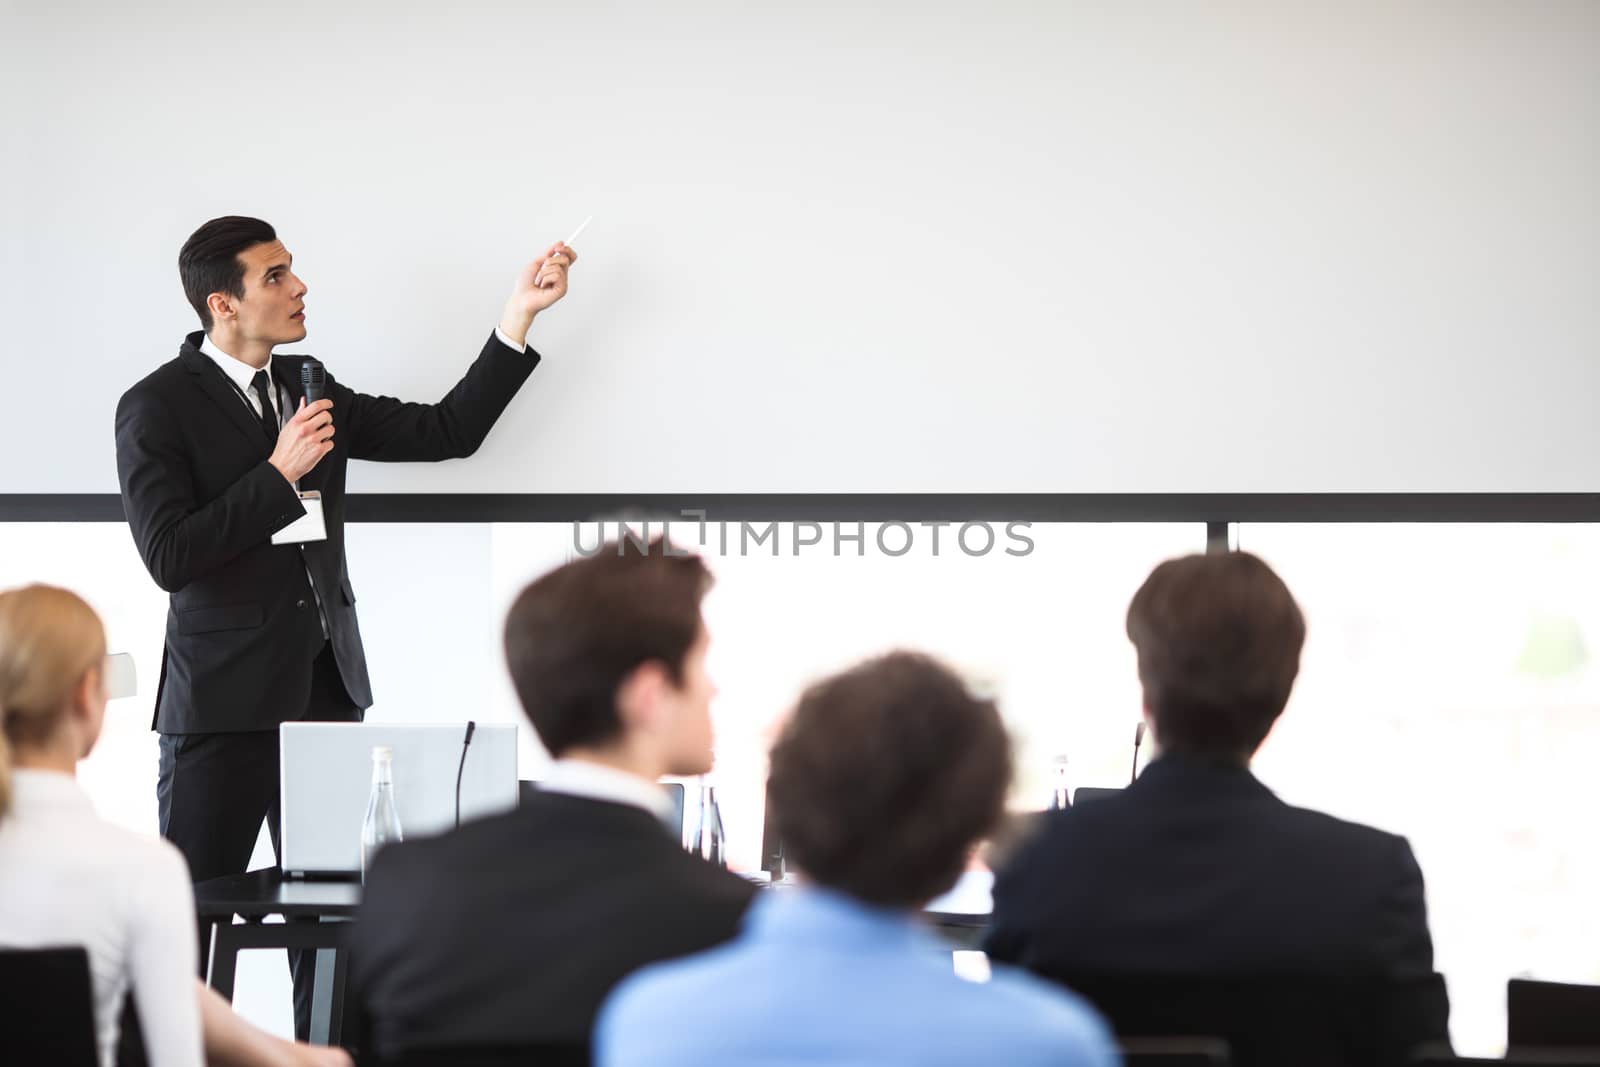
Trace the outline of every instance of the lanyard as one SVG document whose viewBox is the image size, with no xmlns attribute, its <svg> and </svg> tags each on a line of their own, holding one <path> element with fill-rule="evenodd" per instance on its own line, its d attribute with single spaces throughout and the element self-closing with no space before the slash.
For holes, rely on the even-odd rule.
<svg viewBox="0 0 1600 1067">
<path fill-rule="evenodd" d="M 272 410 L 274 420 L 281 431 L 283 423 L 281 409 L 284 400 L 278 383 L 268 370 L 268 379 L 278 402 L 278 408 L 274 409 L 272 403 L 267 398 L 263 398 L 263 402 L 268 404 L 268 408 Z M 254 406 L 245 390 L 229 375 L 223 373 L 224 378 L 246 405 L 254 412 Z M 217 368 L 221 372 L 221 367 Z"/>
</svg>

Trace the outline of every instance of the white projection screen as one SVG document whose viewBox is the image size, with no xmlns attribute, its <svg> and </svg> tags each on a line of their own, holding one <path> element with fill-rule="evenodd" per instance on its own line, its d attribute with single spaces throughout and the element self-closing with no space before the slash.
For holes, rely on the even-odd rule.
<svg viewBox="0 0 1600 1067">
<path fill-rule="evenodd" d="M 1592 2 L 1323 2 L 615 3 L 4 3 L 2 344 L 11 391 L 0 423 L 1 493 L 115 493 L 112 421 L 117 397 L 197 328 L 177 282 L 176 251 L 195 225 L 218 214 L 257 214 L 276 225 L 309 288 L 307 351 L 358 390 L 428 400 L 444 395 L 489 335 L 519 264 L 591 214 L 570 296 L 533 327 L 544 362 L 476 457 L 440 465 L 354 465 L 353 491 L 444 493 L 1060 493 L 1589 492 L 1600 464 L 1600 4 Z"/>
</svg>

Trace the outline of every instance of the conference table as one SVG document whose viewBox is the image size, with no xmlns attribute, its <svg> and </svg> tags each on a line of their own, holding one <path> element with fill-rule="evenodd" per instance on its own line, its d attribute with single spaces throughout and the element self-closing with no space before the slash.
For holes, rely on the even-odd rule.
<svg viewBox="0 0 1600 1067">
<path fill-rule="evenodd" d="M 347 966 L 347 935 L 360 903 L 362 885 L 357 880 L 285 879 L 278 868 L 271 867 L 205 881 L 195 885 L 196 913 L 207 932 L 206 979 L 209 986 L 231 1002 L 239 951 L 259 949 L 315 949 L 318 953 L 312 997 L 311 1040 L 319 1044 L 337 1044 L 342 1036 Z M 953 950 L 976 949 L 988 924 L 993 876 L 987 871 L 968 871 L 950 892 L 931 902 L 924 912 L 926 919 Z M 773 891 L 783 891 L 786 883 L 779 883 Z"/>
<path fill-rule="evenodd" d="M 338 1044 L 342 1032 L 348 931 L 360 902 L 361 888 L 359 881 L 284 879 L 280 869 L 273 867 L 203 881 L 195 885 L 196 910 L 203 929 L 208 931 L 205 953 L 207 985 L 231 1002 L 240 950 L 283 948 L 319 950 L 312 996 L 311 1041 L 320 1044 Z M 282 922 L 267 922 L 276 916 Z"/>
</svg>

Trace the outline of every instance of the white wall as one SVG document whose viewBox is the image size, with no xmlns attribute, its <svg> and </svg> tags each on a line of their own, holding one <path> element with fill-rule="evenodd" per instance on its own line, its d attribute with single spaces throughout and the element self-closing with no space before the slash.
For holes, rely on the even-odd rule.
<svg viewBox="0 0 1600 1067">
<path fill-rule="evenodd" d="M 274 220 L 309 285 L 307 350 L 356 387 L 421 399 L 442 395 L 490 330 L 519 261 L 593 212 L 570 299 L 534 328 L 549 359 L 477 459 L 438 467 L 357 467 L 355 489 L 436 491 L 1083 491 L 1584 490 L 1593 486 L 1600 431 L 1590 413 L 1600 367 L 1600 4 L 1575 2 L 1183 3 L 756 5 L 699 0 L 669 4 L 205 4 L 11 3 L 3 8 L 7 89 L 0 294 L 6 368 L 37 386 L 0 421 L 0 492 L 114 490 L 111 417 L 119 391 L 172 353 L 192 323 L 173 266 L 179 244 L 206 217 L 242 211 Z"/>
</svg>

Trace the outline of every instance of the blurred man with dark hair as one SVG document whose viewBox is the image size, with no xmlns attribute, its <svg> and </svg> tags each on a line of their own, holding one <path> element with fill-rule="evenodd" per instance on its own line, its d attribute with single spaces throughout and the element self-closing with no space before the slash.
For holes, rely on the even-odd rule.
<svg viewBox="0 0 1600 1067">
<path fill-rule="evenodd" d="M 160 733 L 157 793 L 160 833 L 180 849 L 196 882 L 245 871 L 265 819 L 276 852 L 279 842 L 279 723 L 306 720 L 359 721 L 373 700 L 344 548 L 345 486 L 349 460 L 439 461 L 473 455 L 541 358 L 526 343 L 534 318 L 565 296 L 574 253 L 559 242 L 521 269 L 499 322 L 457 384 L 436 404 L 420 404 L 360 393 L 325 371 L 325 397 L 308 402 L 301 374 L 310 357 L 274 353 L 274 347 L 306 339 L 307 288 L 273 226 L 261 219 L 226 215 L 199 226 L 178 252 L 180 282 L 202 328 L 186 336 L 176 355 L 126 390 L 115 412 L 115 443 L 122 502 L 136 546 L 156 583 L 171 595 L 153 726 Z M 309 1036 L 312 953 L 294 952 L 296 1033 Z"/>
<path fill-rule="evenodd" d="M 471 1046 L 586 1046 L 595 1011 L 614 984 L 640 965 L 705 949 L 732 936 L 754 890 L 750 884 L 685 852 L 666 824 L 674 809 L 658 778 L 704 774 L 713 764 L 709 706 L 716 689 L 705 671 L 709 639 L 699 607 L 712 579 L 701 558 L 676 554 L 661 540 L 644 547 L 627 539 L 543 576 L 518 595 L 505 621 L 505 652 L 513 683 L 534 729 L 554 759 L 535 798 L 514 812 L 472 823 L 440 837 L 395 845 L 380 852 L 370 873 L 352 948 L 351 978 L 379 1056 Z"/>
<path fill-rule="evenodd" d="M 1075 997 L 1001 967 L 987 984 L 973 984 L 954 975 L 949 949 L 918 926 L 915 911 L 954 885 L 977 842 L 1000 820 L 1011 773 L 1009 740 L 994 704 L 973 697 L 958 678 L 928 657 L 896 652 L 809 688 L 771 753 L 769 796 L 786 850 L 807 886 L 768 893 L 753 906 L 739 940 L 695 958 L 649 968 L 624 984 L 607 1005 L 596 1030 L 597 1062 L 606 1067 L 674 1067 L 705 1064 L 870 1063 L 1050 1065 L 1096 1067 L 1117 1062 L 1115 1048 L 1099 1019 Z"/>
<path fill-rule="evenodd" d="M 993 923 L 984 946 L 992 957 L 1057 977 L 1109 974 L 1231 976 L 1305 975 L 1409 979 L 1427 976 L 1434 969 L 1421 872 L 1406 839 L 1283 803 L 1251 774 L 1249 762 L 1289 700 L 1306 634 L 1303 616 L 1286 586 L 1263 561 L 1246 553 L 1225 553 L 1174 559 L 1158 566 L 1132 600 L 1125 625 L 1137 653 L 1146 722 L 1157 754 L 1135 783 L 1119 795 L 1053 814 L 996 878 Z"/>
</svg>

